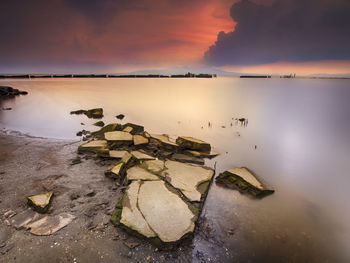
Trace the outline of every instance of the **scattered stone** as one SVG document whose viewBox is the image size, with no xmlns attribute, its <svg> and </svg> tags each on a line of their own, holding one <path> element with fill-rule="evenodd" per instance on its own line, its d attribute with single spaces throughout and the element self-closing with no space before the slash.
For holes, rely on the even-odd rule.
<svg viewBox="0 0 350 263">
<path fill-rule="evenodd" d="M 131 145 L 133 141 L 133 137 L 130 133 L 122 131 L 113 131 L 111 132 L 106 132 L 104 135 L 106 140 L 109 141 L 110 141 L 119 146 L 126 145 Z"/>
<path fill-rule="evenodd" d="M 135 146 L 144 145 L 149 143 L 149 140 L 141 135 L 134 135 L 133 138 L 133 142 Z"/>
<path fill-rule="evenodd" d="M 124 119 L 125 115 L 121 114 L 117 115 L 116 118 L 120 120 Z"/>
<path fill-rule="evenodd" d="M 145 181 L 140 187 L 138 194 L 138 207 L 147 223 L 150 227 L 163 242 L 175 242 L 179 240 L 188 233 L 193 232 L 195 225 L 193 220 L 196 217 L 185 202 L 176 194 L 168 190 L 168 189 L 163 181 Z"/>
<path fill-rule="evenodd" d="M 37 220 L 40 216 L 41 215 L 37 213 L 32 210 L 33 209 L 28 208 L 22 212 L 12 217 L 10 221 L 10 225 L 11 225 L 17 229 L 27 228 L 27 225 L 33 221 Z"/>
<path fill-rule="evenodd" d="M 4 216 L 6 218 L 10 218 L 16 215 L 16 212 L 12 210 L 10 210 L 6 212 L 5 211 Z"/>
<path fill-rule="evenodd" d="M 105 125 L 103 121 L 99 121 L 97 123 L 96 121 L 93 125 L 95 126 L 102 127 Z"/>
<path fill-rule="evenodd" d="M 206 152 L 210 152 L 211 148 L 210 144 L 201 140 L 191 137 L 189 137 L 181 136 L 177 138 L 176 142 L 181 148 L 186 149 L 199 151 Z"/>
<path fill-rule="evenodd" d="M 53 193 L 54 192 L 49 192 L 45 193 L 28 197 L 28 205 L 32 207 L 33 207 L 34 210 L 40 213 L 44 213 L 47 212 L 48 209 L 52 199 Z"/>
<path fill-rule="evenodd" d="M 165 164 L 166 169 L 161 173 L 171 185 L 178 189 L 191 201 L 200 201 L 203 193 L 205 193 L 214 174 L 214 172 L 212 169 L 178 162 L 167 160 Z M 198 188 L 201 184 L 204 189 Z"/>
<path fill-rule="evenodd" d="M 245 192 L 250 194 L 255 197 L 263 197 L 270 194 L 274 193 L 274 190 L 269 190 L 263 187 L 261 183 L 257 179 L 248 169 L 243 167 L 244 168 L 237 168 L 223 172 L 216 179 L 216 183 L 227 187 L 233 189 L 237 189 L 241 191 L 241 192 Z"/>
<path fill-rule="evenodd" d="M 118 159 L 122 159 L 122 158 L 125 154 L 126 153 L 128 152 L 124 150 L 119 151 L 117 150 L 110 150 L 109 153 L 109 157 L 112 158 Z"/>
<path fill-rule="evenodd" d="M 128 181 L 137 180 L 157 180 L 161 179 L 159 177 L 144 169 L 140 167 L 136 166 L 133 167 L 127 170 L 127 179 Z"/>
<path fill-rule="evenodd" d="M 28 225 L 28 228 L 30 228 L 30 232 L 35 235 L 42 236 L 46 236 L 51 235 L 55 233 L 66 226 L 73 221 L 76 217 L 73 215 L 66 213 L 61 213 L 63 214 L 52 216 L 46 216 L 43 218 Z"/>
<path fill-rule="evenodd" d="M 150 171 L 154 173 L 160 173 L 165 168 L 164 161 L 160 160 L 149 160 L 151 161 L 146 161 L 141 164 L 141 166 Z"/>
<path fill-rule="evenodd" d="M 127 246 L 128 248 L 132 249 L 140 245 L 140 243 L 134 242 L 128 242 L 124 241 L 123 244 Z"/>
<path fill-rule="evenodd" d="M 123 161 L 120 161 L 115 164 L 115 165 L 111 167 L 106 171 L 105 170 L 105 175 L 108 177 L 121 180 L 124 174 L 126 165 L 125 164 Z"/>
<path fill-rule="evenodd" d="M 106 147 L 107 145 L 107 141 L 105 140 L 93 140 L 95 141 L 90 141 L 84 144 L 83 144 L 78 147 L 78 151 L 79 153 L 88 152 L 92 152 L 94 153 L 101 149 Z"/>
<path fill-rule="evenodd" d="M 151 142 L 154 143 L 158 143 L 163 147 L 166 149 L 171 150 L 176 150 L 178 149 L 178 145 L 176 143 L 172 142 L 169 140 L 169 136 L 165 134 L 161 135 L 153 134 L 151 136 Z"/>
<path fill-rule="evenodd" d="M 0 86 L 0 98 L 12 98 L 19 95 L 25 95 L 29 93 L 25 91 L 21 91 L 8 86 Z"/>
<path fill-rule="evenodd" d="M 141 160 L 153 160 L 156 158 L 154 157 L 139 151 L 132 151 L 131 153 L 136 159 Z"/>
<path fill-rule="evenodd" d="M 136 135 L 134 134 L 139 134 L 143 132 L 144 132 L 144 128 L 143 126 L 131 123 L 125 123 L 127 124 L 123 125 L 123 129 L 128 128 L 126 127 L 131 127 L 132 129 L 131 134 Z"/>
<path fill-rule="evenodd" d="M 85 110 L 81 110 L 71 111 L 70 114 L 74 114 L 79 115 L 84 114 L 89 118 L 91 118 L 98 119 L 103 117 L 103 109 L 101 108 L 94 108 L 96 109 Z"/>
</svg>

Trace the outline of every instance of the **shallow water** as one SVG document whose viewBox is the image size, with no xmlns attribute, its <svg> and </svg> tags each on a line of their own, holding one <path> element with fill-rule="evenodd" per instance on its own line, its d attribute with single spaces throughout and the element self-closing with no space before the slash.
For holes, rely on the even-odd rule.
<svg viewBox="0 0 350 263">
<path fill-rule="evenodd" d="M 202 215 L 202 227 L 206 227 L 206 235 L 199 233 L 194 239 L 193 259 L 199 262 L 212 258 L 219 262 L 350 262 L 350 214 L 347 203 L 349 198 L 350 136 L 350 80 L 273 79 L 243 79 L 223 77 L 214 79 L 73 79 L 41 80 L 0 80 L 0 84 L 29 91 L 29 95 L 1 102 L 1 107 L 12 107 L 12 111 L 0 111 L 0 128 L 16 130 L 36 136 L 70 139 L 75 138 L 75 133 L 82 129 L 98 129 L 90 124 L 96 121 L 83 116 L 69 115 L 69 111 L 103 106 L 105 113 L 104 123 L 115 122 L 115 115 L 122 113 L 126 115 L 124 122 L 134 122 L 144 125 L 149 132 L 193 136 L 210 142 L 221 155 L 206 164 L 213 166 L 216 161 L 217 174 L 227 169 L 239 166 L 247 166 L 267 185 L 276 190 L 275 194 L 260 200 L 253 200 L 237 192 L 212 185 Z M 248 124 L 245 128 L 231 118 L 248 117 Z"/>
</svg>

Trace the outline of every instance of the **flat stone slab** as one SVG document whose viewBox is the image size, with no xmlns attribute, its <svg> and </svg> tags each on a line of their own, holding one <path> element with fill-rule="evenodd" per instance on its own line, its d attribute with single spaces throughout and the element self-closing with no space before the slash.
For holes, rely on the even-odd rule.
<svg viewBox="0 0 350 263">
<path fill-rule="evenodd" d="M 235 168 L 224 172 L 219 175 L 216 179 L 217 183 L 233 189 L 237 189 L 243 192 L 246 192 L 256 197 L 262 197 L 274 193 L 274 190 L 269 190 L 263 187 L 261 183 L 254 175 L 254 174 L 244 167 L 240 168 Z"/>
<path fill-rule="evenodd" d="M 212 169 L 183 163 L 169 160 L 168 159 L 165 163 L 166 170 L 163 171 L 162 174 L 171 185 L 178 189 L 191 201 L 200 201 L 202 195 L 199 189 L 198 190 L 199 185 L 203 183 L 208 182 L 213 178 L 214 172 Z"/>
<path fill-rule="evenodd" d="M 130 180 L 157 180 L 161 179 L 157 176 L 142 168 L 137 166 L 135 166 L 127 170 L 127 179 Z"/>
<path fill-rule="evenodd" d="M 190 163 L 202 165 L 205 163 L 203 159 L 196 157 L 186 155 L 184 154 L 176 153 L 172 155 L 171 159 L 175 160 L 176 161 Z"/>
<path fill-rule="evenodd" d="M 133 142 L 135 146 L 147 144 L 149 143 L 149 140 L 143 136 L 141 135 L 134 135 L 133 138 Z"/>
<path fill-rule="evenodd" d="M 105 140 L 93 140 L 95 141 L 90 141 L 79 146 L 78 149 L 79 152 L 95 152 L 101 149 L 106 147 L 107 145 L 107 141 Z"/>
<path fill-rule="evenodd" d="M 73 215 L 66 213 L 62 213 L 62 214 L 54 216 L 46 216 L 43 218 L 28 225 L 28 228 L 30 228 L 30 232 L 35 235 L 42 236 L 46 236 L 51 235 L 55 233 L 73 221 L 76 217 Z"/>
<path fill-rule="evenodd" d="M 132 142 L 133 140 L 133 136 L 129 132 L 119 131 L 113 131 L 111 132 L 107 132 L 104 134 L 105 138 L 107 141 L 124 142 Z"/>
<path fill-rule="evenodd" d="M 139 190 L 140 186 L 140 181 L 133 181 L 129 186 L 126 191 L 125 196 L 123 202 L 123 208 L 121 216 L 120 222 L 131 229 L 132 229 L 147 237 L 155 237 L 156 235 L 151 229 L 143 216 L 139 210 L 137 206 Z"/>
<path fill-rule="evenodd" d="M 126 151 L 121 150 L 123 151 L 111 150 L 109 152 L 109 157 L 112 158 L 118 159 L 122 159 L 122 158 L 125 154 L 126 153 L 128 152 Z"/>
<path fill-rule="evenodd" d="M 122 176 L 125 171 L 125 166 L 126 166 L 124 162 L 122 161 L 120 161 L 115 164 L 115 165 L 111 167 L 106 171 L 105 170 L 105 174 L 108 178 L 109 177 L 117 179 L 121 179 Z"/>
<path fill-rule="evenodd" d="M 151 138 L 156 140 L 158 141 L 166 147 L 171 148 L 176 148 L 179 146 L 174 142 L 170 141 L 169 136 L 165 134 L 160 135 L 156 134 L 151 134 Z"/>
<path fill-rule="evenodd" d="M 154 157 L 139 151 L 132 151 L 131 153 L 136 159 L 141 160 L 153 160 L 156 158 Z"/>
<path fill-rule="evenodd" d="M 191 137 L 183 136 L 179 136 L 176 141 L 176 142 L 181 148 L 200 151 L 206 152 L 210 152 L 211 148 L 210 144 L 204 141 Z"/>
<path fill-rule="evenodd" d="M 10 219 L 10 224 L 17 229 L 23 229 L 21 228 L 27 229 L 28 224 L 40 218 L 41 215 L 32 210 L 33 209 L 28 208 L 28 209 L 14 216 Z"/>
<path fill-rule="evenodd" d="M 146 161 L 142 163 L 142 166 L 146 168 L 148 170 L 155 173 L 159 173 L 160 172 L 165 168 L 164 161 L 160 160 L 149 160 L 151 161 Z"/>
<path fill-rule="evenodd" d="M 28 204 L 33 207 L 33 209 L 37 211 L 37 212 L 44 213 L 48 210 L 52 196 L 53 196 L 53 192 L 48 192 L 46 193 L 45 193 L 28 197 Z"/>
<path fill-rule="evenodd" d="M 195 226 L 194 221 L 195 216 L 184 201 L 176 194 L 172 192 L 168 189 L 163 181 L 145 181 L 140 187 L 138 195 L 138 206 L 141 213 L 150 227 L 163 242 L 174 242 L 180 240 L 184 235 L 193 231 Z"/>
</svg>

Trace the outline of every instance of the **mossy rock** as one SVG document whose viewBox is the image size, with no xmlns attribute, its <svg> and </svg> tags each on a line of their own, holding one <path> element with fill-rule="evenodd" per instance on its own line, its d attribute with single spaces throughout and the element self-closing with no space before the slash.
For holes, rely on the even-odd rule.
<svg viewBox="0 0 350 263">
<path fill-rule="evenodd" d="M 245 193 L 249 194 L 254 197 L 259 198 L 261 198 L 274 193 L 274 190 L 262 189 L 255 186 L 251 184 L 245 180 L 241 177 L 237 175 L 227 171 L 226 171 L 222 173 L 216 178 L 216 183 L 220 185 L 222 185 L 228 188 L 233 189 L 239 190 L 241 193 Z"/>
<path fill-rule="evenodd" d="M 123 125 L 122 130 L 123 130 L 128 127 L 132 128 L 133 129 L 129 132 L 134 135 L 136 134 L 140 134 L 144 131 L 144 127 L 143 126 L 131 123 L 127 123 Z"/>
<path fill-rule="evenodd" d="M 192 137 L 180 136 L 179 136 L 176 141 L 176 143 L 181 147 L 179 148 L 193 150 L 195 151 L 210 152 L 211 148 L 210 144 L 201 140 Z"/>
<path fill-rule="evenodd" d="M 95 126 L 102 127 L 105 125 L 103 121 L 99 121 L 97 123 L 96 121 L 93 125 Z"/>
<path fill-rule="evenodd" d="M 121 124 L 113 123 L 111 124 L 109 124 L 103 127 L 99 130 L 91 133 L 93 136 L 99 139 L 104 139 L 104 135 L 106 132 L 119 131 L 122 129 L 122 125 Z"/>
<path fill-rule="evenodd" d="M 89 118 L 99 119 L 103 117 L 103 109 L 101 108 L 96 108 L 88 110 L 87 110 L 84 114 Z"/>
</svg>

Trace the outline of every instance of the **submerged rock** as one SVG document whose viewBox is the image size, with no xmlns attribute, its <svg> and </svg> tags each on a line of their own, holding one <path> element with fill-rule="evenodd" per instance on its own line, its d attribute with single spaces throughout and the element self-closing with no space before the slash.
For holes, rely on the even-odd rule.
<svg viewBox="0 0 350 263">
<path fill-rule="evenodd" d="M 210 144 L 201 140 L 191 137 L 179 136 L 176 141 L 176 142 L 182 149 L 186 149 L 205 152 L 210 152 L 211 148 Z"/>
<path fill-rule="evenodd" d="M 125 115 L 121 114 L 117 115 L 116 118 L 120 120 L 124 119 Z"/>
<path fill-rule="evenodd" d="M 256 197 L 263 197 L 270 194 L 274 193 L 274 190 L 269 190 L 263 187 L 263 186 L 257 179 L 248 169 L 243 167 L 244 168 L 237 168 L 223 172 L 216 179 L 216 183 L 233 189 L 237 189 L 243 192 L 246 192 Z"/>
<path fill-rule="evenodd" d="M 95 108 L 93 109 L 87 110 L 84 114 L 89 118 L 91 118 L 98 119 L 103 117 L 103 109 L 101 108 Z"/>
<path fill-rule="evenodd" d="M 92 125 L 102 127 L 105 125 L 103 121 L 99 121 L 97 122 L 96 122 Z"/>
<path fill-rule="evenodd" d="M 34 210 L 40 213 L 44 213 L 47 212 L 48 209 L 51 202 L 52 196 L 53 196 L 53 192 L 49 192 L 45 193 L 28 197 L 28 205 L 32 207 L 33 207 Z"/>
<path fill-rule="evenodd" d="M 21 91 L 8 86 L 0 86 L 0 98 L 12 98 L 19 95 L 27 95 L 28 93 L 29 92 L 23 91 Z"/>
</svg>

